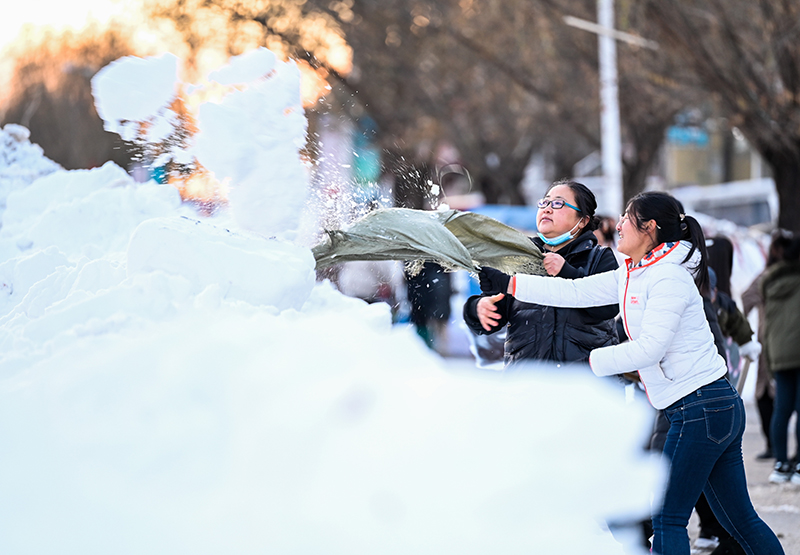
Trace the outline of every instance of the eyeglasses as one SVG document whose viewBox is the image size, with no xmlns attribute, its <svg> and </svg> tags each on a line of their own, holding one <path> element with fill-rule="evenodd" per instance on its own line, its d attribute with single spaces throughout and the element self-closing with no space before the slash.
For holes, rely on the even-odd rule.
<svg viewBox="0 0 800 555">
<path fill-rule="evenodd" d="M 538 208 L 542 209 L 550 205 L 554 210 L 563 208 L 563 206 L 567 206 L 571 208 L 576 211 L 581 212 L 579 208 L 568 203 L 562 199 L 540 199 L 537 204 Z"/>
</svg>

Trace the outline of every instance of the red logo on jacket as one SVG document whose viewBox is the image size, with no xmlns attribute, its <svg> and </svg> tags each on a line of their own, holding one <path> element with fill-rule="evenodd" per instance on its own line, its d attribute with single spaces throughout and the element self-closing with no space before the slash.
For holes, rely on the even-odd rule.
<svg viewBox="0 0 800 555">
<path fill-rule="evenodd" d="M 639 300 L 637 296 L 631 296 L 630 299 L 630 304 L 639 304 Z"/>
</svg>

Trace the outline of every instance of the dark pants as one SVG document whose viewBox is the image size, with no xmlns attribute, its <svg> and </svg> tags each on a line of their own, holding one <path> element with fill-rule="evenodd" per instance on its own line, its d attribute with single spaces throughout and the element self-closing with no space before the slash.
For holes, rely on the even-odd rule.
<svg viewBox="0 0 800 555">
<path fill-rule="evenodd" d="M 757 399 L 757 406 L 761 425 L 762 433 L 767 441 L 767 450 L 773 453 L 771 438 L 771 422 L 774 410 L 774 399 L 771 395 L 768 386 L 765 390 L 763 395 Z"/>
<path fill-rule="evenodd" d="M 730 532 L 748 555 L 779 555 L 784 553 L 776 536 L 755 512 L 748 494 L 741 448 L 742 438 L 745 426 L 745 414 L 743 402 L 729 382 L 723 378 L 700 388 L 664 410 L 670 425 L 664 448 L 664 454 L 670 462 L 669 478 L 661 509 L 653 518 L 654 534 L 653 553 L 664 555 L 690 555 L 690 547 L 687 529 L 689 519 L 701 492 L 704 492 L 708 501 L 724 528 Z"/>
<path fill-rule="evenodd" d="M 701 494 L 695 506 L 695 510 L 699 518 L 700 530 L 700 536 L 708 538 L 715 536 L 721 540 L 731 536 L 722 526 L 714 514 L 704 494 Z"/>
<path fill-rule="evenodd" d="M 798 415 L 798 420 L 795 429 L 795 436 L 800 446 L 800 368 L 792 370 L 784 370 L 775 372 L 776 393 L 774 410 L 771 422 L 770 434 L 774 455 L 778 462 L 789 462 L 788 449 L 788 426 L 792 413 L 796 411 Z"/>
</svg>

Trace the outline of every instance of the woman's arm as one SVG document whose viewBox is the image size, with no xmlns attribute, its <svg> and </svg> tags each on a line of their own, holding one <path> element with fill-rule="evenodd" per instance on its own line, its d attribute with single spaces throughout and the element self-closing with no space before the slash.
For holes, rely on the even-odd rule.
<svg viewBox="0 0 800 555">
<path fill-rule="evenodd" d="M 596 263 L 591 264 L 594 270 L 591 275 L 618 269 L 619 265 L 616 257 L 610 248 L 595 246 L 594 250 L 599 250 L 599 258 Z M 563 278 L 574 279 L 585 277 L 589 275 L 589 268 L 584 266 L 574 266 L 562 258 L 564 264 L 556 274 L 549 272 L 552 275 L 556 275 Z M 554 255 L 559 256 L 555 253 L 550 253 L 544 256 L 547 262 L 547 257 Z M 591 256 L 587 256 L 586 264 L 590 263 Z"/>
<path fill-rule="evenodd" d="M 761 294 L 760 285 L 763 276 L 763 272 L 753 280 L 746 290 L 742 293 L 743 313 L 746 317 L 753 308 L 759 307 L 763 306 L 763 298 Z"/>
<path fill-rule="evenodd" d="M 606 320 L 614 318 L 619 314 L 619 304 L 617 298 L 613 303 L 603 306 L 581 309 L 587 317 L 597 321 Z M 619 266 L 617 259 L 612 250 L 608 248 L 604 248 L 596 266 L 595 274 L 616 270 Z M 581 277 L 585 274 L 585 269 L 580 267 Z M 597 249 L 602 247 L 593 247 Z"/>
<path fill-rule="evenodd" d="M 619 301 L 618 297 L 617 286 L 621 270 L 616 270 L 597 274 L 574 280 L 541 276 L 518 274 L 511 279 L 508 292 L 520 301 L 559 307 L 576 308 L 585 308 L 609 305 Z"/>
<path fill-rule="evenodd" d="M 684 312 L 694 296 L 699 296 L 691 276 L 681 268 L 671 269 L 649 288 L 644 311 L 641 320 L 640 332 L 636 339 L 617 345 L 593 350 L 590 356 L 590 364 L 594 373 L 599 376 L 614 375 L 639 370 L 656 365 L 662 360 L 679 329 Z M 677 274 L 676 271 L 685 273 L 685 276 Z M 707 325 L 703 317 L 701 324 Z"/>
</svg>

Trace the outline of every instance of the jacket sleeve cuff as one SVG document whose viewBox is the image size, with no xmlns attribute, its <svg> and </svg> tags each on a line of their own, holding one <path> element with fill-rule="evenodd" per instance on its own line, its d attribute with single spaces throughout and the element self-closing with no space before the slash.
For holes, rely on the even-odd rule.
<svg viewBox="0 0 800 555">
<path fill-rule="evenodd" d="M 580 277 L 584 277 L 581 271 L 571 265 L 565 261 L 561 269 L 557 275 L 557 277 L 569 279 L 576 279 Z"/>
<path fill-rule="evenodd" d="M 590 368 L 595 375 L 597 375 L 593 362 L 593 352 L 595 351 L 591 351 L 589 356 L 588 363 L 590 367 Z"/>
<path fill-rule="evenodd" d="M 603 377 L 619 373 L 615 367 L 613 360 L 613 352 L 614 346 L 608 346 L 595 349 L 590 352 L 589 361 L 590 368 L 595 375 L 599 377 Z"/>
</svg>

